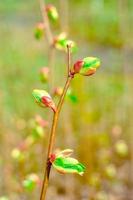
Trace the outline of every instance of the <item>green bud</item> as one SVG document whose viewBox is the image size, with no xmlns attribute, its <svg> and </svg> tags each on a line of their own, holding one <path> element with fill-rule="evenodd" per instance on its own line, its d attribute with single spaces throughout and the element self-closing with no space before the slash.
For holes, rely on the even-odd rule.
<svg viewBox="0 0 133 200">
<path fill-rule="evenodd" d="M 11 153 L 12 158 L 15 160 L 20 162 L 24 160 L 25 156 L 24 156 L 23 152 L 21 152 L 18 148 L 14 148 Z"/>
<path fill-rule="evenodd" d="M 23 187 L 28 191 L 32 191 L 37 185 L 40 181 L 39 177 L 35 174 L 31 174 L 29 175 L 28 175 L 26 179 L 22 182 Z"/>
<path fill-rule="evenodd" d="M 33 94 L 34 97 L 39 106 L 43 107 L 47 107 L 51 108 L 55 113 L 56 111 L 56 107 L 50 95 L 44 90 L 42 90 L 34 89 L 32 94 Z"/>
<path fill-rule="evenodd" d="M 116 177 L 116 172 L 117 174 L 115 166 L 113 164 L 109 164 L 111 165 L 106 166 L 105 171 L 105 175 L 109 178 L 111 179 Z"/>
<path fill-rule="evenodd" d="M 74 65 L 71 73 L 74 74 L 78 73 L 85 76 L 89 76 L 94 74 L 99 66 L 100 66 L 100 60 L 98 58 L 94 57 L 87 57 L 81 60 L 78 60 Z"/>
<path fill-rule="evenodd" d="M 53 44 L 56 49 L 60 50 L 67 51 L 67 46 L 69 45 L 71 48 L 70 47 L 71 51 L 71 52 L 75 52 L 77 50 L 77 46 L 75 42 L 71 40 L 67 39 L 66 33 L 62 33 L 60 34 L 56 37 L 54 39 L 54 44 Z"/>
<path fill-rule="evenodd" d="M 78 102 L 78 98 L 77 97 L 70 88 L 69 88 L 66 94 L 66 98 L 68 99 L 73 103 L 77 103 Z"/>
<path fill-rule="evenodd" d="M 58 20 L 59 17 L 56 7 L 50 4 L 46 6 L 46 9 L 48 17 L 51 21 L 55 21 L 54 22 Z"/>
<path fill-rule="evenodd" d="M 42 82 L 46 83 L 48 81 L 49 75 L 49 68 L 47 67 L 43 67 L 42 69 L 41 67 L 40 74 L 40 78 Z"/>
<path fill-rule="evenodd" d="M 42 127 L 38 125 L 37 127 L 37 124 L 33 130 L 33 138 L 34 136 L 35 140 L 41 138 L 45 137 L 44 136 L 44 131 L 43 127 Z"/>
<path fill-rule="evenodd" d="M 121 140 L 119 141 L 115 144 L 115 150 L 117 154 L 121 157 L 126 157 L 128 154 L 128 147 L 126 143 L 124 142 L 126 141 Z"/>
<path fill-rule="evenodd" d="M 35 38 L 39 40 L 40 39 L 44 36 L 44 29 L 45 27 L 43 23 L 38 23 L 36 27 L 34 32 Z"/>
</svg>

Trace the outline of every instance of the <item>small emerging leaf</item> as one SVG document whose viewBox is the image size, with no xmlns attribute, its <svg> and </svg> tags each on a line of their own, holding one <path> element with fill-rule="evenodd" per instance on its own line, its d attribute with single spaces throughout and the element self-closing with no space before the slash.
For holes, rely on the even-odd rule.
<svg viewBox="0 0 133 200">
<path fill-rule="evenodd" d="M 57 157 L 52 164 L 55 169 L 59 172 L 63 174 L 68 173 L 72 173 L 76 174 L 83 175 L 85 170 L 85 166 L 82 164 L 78 162 L 79 161 L 75 159 L 70 157 Z"/>
<path fill-rule="evenodd" d="M 66 33 L 62 33 L 60 34 L 56 37 L 54 39 L 54 44 L 53 44 L 56 49 L 66 51 L 67 49 L 67 45 L 71 46 L 71 51 L 73 52 L 77 50 L 77 47 L 75 42 L 71 40 L 68 39 Z"/>
</svg>

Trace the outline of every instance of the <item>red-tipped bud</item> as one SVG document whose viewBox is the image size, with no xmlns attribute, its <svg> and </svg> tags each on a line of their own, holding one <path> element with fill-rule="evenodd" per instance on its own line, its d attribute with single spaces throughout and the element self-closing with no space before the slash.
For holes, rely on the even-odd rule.
<svg viewBox="0 0 133 200">
<path fill-rule="evenodd" d="M 79 72 L 82 67 L 84 63 L 84 61 L 82 60 L 77 61 L 74 65 L 74 73 L 79 73 Z"/>
<path fill-rule="evenodd" d="M 46 11 L 48 16 L 50 20 L 55 21 L 57 21 L 59 17 L 56 7 L 50 4 L 46 6 Z"/>
<path fill-rule="evenodd" d="M 51 154 L 50 157 L 50 163 L 53 163 L 56 158 L 56 154 Z"/>
<path fill-rule="evenodd" d="M 32 91 L 34 92 L 32 93 L 35 99 L 39 106 L 40 105 L 42 107 L 47 107 L 51 108 L 54 112 L 56 112 L 56 108 L 55 104 L 52 99 L 50 95 L 44 90 L 40 90 L 36 89 Z"/>
<path fill-rule="evenodd" d="M 100 60 L 98 58 L 94 57 L 87 57 L 81 60 L 78 60 L 74 65 L 72 70 L 71 73 L 73 75 L 77 73 L 78 73 L 85 76 L 89 76 L 95 73 L 97 69 L 100 65 Z"/>
</svg>

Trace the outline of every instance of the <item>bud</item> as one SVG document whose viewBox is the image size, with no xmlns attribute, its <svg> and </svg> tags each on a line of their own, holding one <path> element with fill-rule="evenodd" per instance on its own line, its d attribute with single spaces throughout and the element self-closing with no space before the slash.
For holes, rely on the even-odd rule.
<svg viewBox="0 0 133 200">
<path fill-rule="evenodd" d="M 44 135 L 44 131 L 43 127 L 42 127 L 38 125 L 36 125 L 32 130 L 32 135 L 35 140 L 41 138 L 43 138 L 45 134 Z"/>
<path fill-rule="evenodd" d="M 51 108 L 54 112 L 56 112 L 56 108 L 55 104 L 52 99 L 50 95 L 44 90 L 42 90 L 34 89 L 32 94 L 33 94 L 34 97 L 39 106 L 43 107 L 47 107 Z"/>
<path fill-rule="evenodd" d="M 79 161 L 73 158 L 69 157 L 73 152 L 73 150 L 69 149 L 65 149 L 67 150 L 59 151 L 57 153 L 53 154 L 51 154 L 50 158 L 50 162 L 51 162 L 53 166 L 58 172 L 63 174 L 70 173 L 76 174 L 83 175 L 85 170 L 85 166 L 83 164 L 79 163 Z"/>
<path fill-rule="evenodd" d="M 18 148 L 14 148 L 11 153 L 11 157 L 15 160 L 19 162 L 23 161 L 25 157 L 23 152 L 20 152 L 22 151 Z"/>
<path fill-rule="evenodd" d="M 77 103 L 78 102 L 78 98 L 77 97 L 73 92 L 70 87 L 67 91 L 66 95 L 67 96 L 65 97 L 73 103 Z"/>
<path fill-rule="evenodd" d="M 79 60 L 74 64 L 73 69 L 71 73 L 74 74 L 78 73 L 82 75 L 87 76 L 93 75 L 96 71 L 96 70 L 100 65 L 100 60 L 98 58 L 92 57 L 87 57 L 81 60 Z"/>
<path fill-rule="evenodd" d="M 42 69 L 41 67 L 40 73 L 40 77 L 41 81 L 45 83 L 46 82 L 48 81 L 49 75 L 49 68 L 47 67 L 43 67 Z"/>
<path fill-rule="evenodd" d="M 110 179 L 111 179 L 115 178 L 117 173 L 116 170 L 115 166 L 113 164 L 109 164 L 111 165 L 106 166 L 105 171 L 105 175 Z"/>
<path fill-rule="evenodd" d="M 35 174 L 32 174 L 28 175 L 24 181 L 22 183 L 23 186 L 26 190 L 31 191 L 38 185 L 40 184 L 40 180 L 38 176 Z"/>
<path fill-rule="evenodd" d="M 58 20 L 59 17 L 56 7 L 50 4 L 46 6 L 46 10 L 48 17 L 51 21 L 55 21 L 54 22 Z"/>
<path fill-rule="evenodd" d="M 35 34 L 35 38 L 39 40 L 40 39 L 44 36 L 44 27 L 45 29 L 44 23 L 40 22 L 41 23 L 38 23 L 35 29 L 34 36 Z"/>
<path fill-rule="evenodd" d="M 65 34 L 64 32 L 60 34 L 54 38 L 54 44 L 53 44 L 55 48 L 59 50 L 61 50 L 65 51 L 63 50 L 67 51 L 67 46 L 68 44 L 71 48 L 72 53 L 73 52 L 77 50 L 77 47 L 75 42 L 71 40 L 67 39 L 67 37 L 66 32 Z"/>
<path fill-rule="evenodd" d="M 61 96 L 63 92 L 63 88 L 62 87 L 59 87 L 55 88 L 54 92 L 54 96 L 59 96 L 60 97 Z"/>
<path fill-rule="evenodd" d="M 44 120 L 40 115 L 36 115 L 35 117 L 35 121 L 36 125 L 38 125 L 44 128 L 48 127 L 49 124 L 48 121 Z"/>
<path fill-rule="evenodd" d="M 60 34 L 54 38 L 54 44 L 53 44 L 55 47 L 56 48 L 59 50 L 64 50 L 65 46 L 66 48 L 66 43 L 67 39 L 66 32 L 65 34 L 64 32 Z"/>
<path fill-rule="evenodd" d="M 119 141 L 115 144 L 115 150 L 117 154 L 121 157 L 126 157 L 128 154 L 128 147 L 126 143 L 124 142 L 126 141 L 121 140 Z"/>
</svg>

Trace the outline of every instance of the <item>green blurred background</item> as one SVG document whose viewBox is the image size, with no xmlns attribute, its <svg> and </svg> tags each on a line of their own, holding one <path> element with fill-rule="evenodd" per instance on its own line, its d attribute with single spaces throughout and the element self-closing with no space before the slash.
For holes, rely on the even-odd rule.
<svg viewBox="0 0 133 200">
<path fill-rule="evenodd" d="M 132 90 L 133 86 L 133 61 L 132 57 L 133 47 L 133 28 L 132 24 L 133 18 L 133 0 L 127 0 L 57 0 L 59 1 L 50 0 L 46 3 L 53 3 L 57 8 L 61 16 L 59 24 L 52 24 L 51 27 L 55 35 L 64 30 L 68 32 L 69 38 L 73 39 L 78 45 L 79 49 L 73 56 L 73 61 L 88 56 L 96 56 L 100 58 L 102 62 L 101 67 L 93 77 L 83 77 L 77 76 L 72 83 L 72 94 L 67 98 L 60 117 L 56 147 L 63 148 L 74 148 L 74 156 L 86 165 L 86 174 L 82 177 L 68 175 L 62 176 L 53 170 L 52 172 L 47 199 L 68 199 L 75 200 L 79 199 L 84 200 L 128 200 L 132 199 L 132 160 L 133 148 L 131 132 L 133 131 L 132 120 L 133 116 L 132 103 L 133 94 Z M 48 110 L 42 110 L 35 104 L 31 94 L 34 88 L 44 89 L 48 87 L 41 83 L 39 77 L 39 71 L 42 66 L 48 65 L 48 45 L 46 39 L 37 42 L 34 37 L 34 29 L 37 23 L 42 20 L 38 1 L 28 0 L 5 0 L 0 2 L 0 196 L 7 196 L 10 200 L 25 199 L 39 199 L 40 187 L 38 186 L 31 191 L 27 191 L 22 187 L 22 183 L 26 176 L 31 173 L 36 173 L 42 179 L 43 175 L 44 159 L 47 146 L 48 130 L 45 130 L 45 135 L 43 139 L 38 139 L 36 143 L 29 149 L 25 153 L 26 158 L 20 162 L 14 161 L 11 156 L 12 150 L 20 145 L 23 140 L 32 133 L 31 121 L 37 113 L 47 120 L 52 120 Z M 65 57 L 65 53 L 55 51 L 54 77 L 52 81 L 54 87 L 64 85 L 66 70 Z"/>
</svg>

